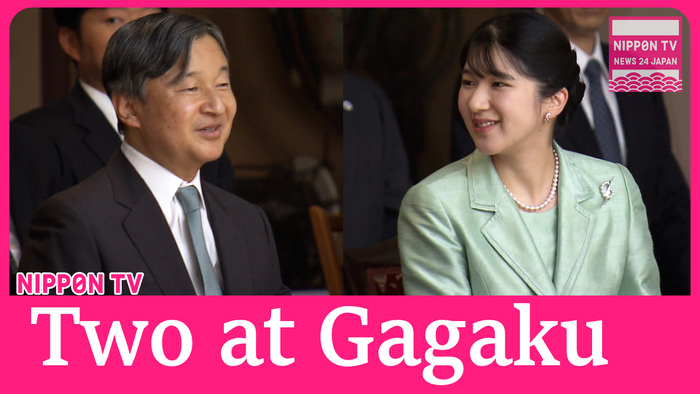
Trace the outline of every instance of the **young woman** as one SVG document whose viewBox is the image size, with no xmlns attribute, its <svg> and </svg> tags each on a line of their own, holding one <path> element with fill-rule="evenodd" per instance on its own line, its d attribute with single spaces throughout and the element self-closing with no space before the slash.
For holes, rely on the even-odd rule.
<svg viewBox="0 0 700 394">
<path fill-rule="evenodd" d="M 398 227 L 405 290 L 407 294 L 520 295 L 593 294 L 660 294 L 658 269 L 654 257 L 645 209 L 637 185 L 623 166 L 562 150 L 553 140 L 555 125 L 563 125 L 581 100 L 585 87 L 579 78 L 579 68 L 567 37 L 553 22 L 536 13 L 514 13 L 489 20 L 482 24 L 464 46 L 461 57 L 462 81 L 458 102 L 461 115 L 477 148 L 473 154 L 436 172 L 411 189 L 403 200 Z"/>
</svg>

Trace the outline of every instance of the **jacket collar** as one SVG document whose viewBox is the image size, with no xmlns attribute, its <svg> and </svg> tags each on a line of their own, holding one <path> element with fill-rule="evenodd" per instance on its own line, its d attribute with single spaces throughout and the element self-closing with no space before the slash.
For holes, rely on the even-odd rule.
<svg viewBox="0 0 700 394">
<path fill-rule="evenodd" d="M 506 191 L 492 163 L 491 157 L 482 154 L 477 150 L 467 158 L 467 173 L 469 185 L 470 205 L 472 209 L 494 212 L 493 217 L 480 229 L 483 235 L 497 252 L 536 294 L 541 295 L 568 294 L 581 268 L 595 221 L 594 215 L 582 206 L 582 202 L 594 196 L 594 191 L 589 188 L 584 175 L 576 166 L 569 152 L 563 150 L 554 142 L 560 161 L 560 174 L 558 190 L 557 252 L 554 281 L 549 275 L 517 207 Z"/>
<path fill-rule="evenodd" d="M 73 114 L 76 124 L 88 131 L 83 140 L 90 150 L 92 150 L 102 163 L 106 165 L 115 149 L 120 145 L 121 141 L 111 125 L 97 106 L 83 89 L 77 81 L 67 98 L 67 99 L 73 111 Z"/>
<path fill-rule="evenodd" d="M 224 283 L 223 293 L 227 295 L 238 295 L 253 294 L 254 290 L 252 286 L 253 280 L 253 275 L 250 264 L 243 264 L 242 262 L 251 261 L 248 256 L 244 240 L 243 223 L 237 221 L 231 211 L 230 206 L 225 203 L 221 193 L 217 193 L 214 187 L 206 182 L 202 182 L 203 193 L 207 209 L 208 218 L 213 231 Z"/>
<path fill-rule="evenodd" d="M 169 227 L 158 204 L 145 183 L 123 154 L 121 149 L 117 149 L 112 156 L 106 167 L 113 189 L 114 200 L 131 211 L 123 222 L 123 227 L 142 257 L 152 276 L 164 294 L 195 295 L 195 291 L 192 285 L 184 263 Z"/>
<path fill-rule="evenodd" d="M 123 153 L 121 149 L 117 149 L 107 165 L 107 170 L 112 184 L 115 201 L 131 211 L 124 221 L 123 226 L 164 294 L 195 295 L 195 291 L 169 227 L 158 204 L 145 183 Z M 249 260 L 244 242 L 243 223 L 234 219 L 229 207 L 216 188 L 206 182 L 201 183 L 209 220 L 214 234 L 217 251 L 224 281 L 224 294 L 253 294 L 252 273 L 249 264 L 240 264 Z"/>
</svg>

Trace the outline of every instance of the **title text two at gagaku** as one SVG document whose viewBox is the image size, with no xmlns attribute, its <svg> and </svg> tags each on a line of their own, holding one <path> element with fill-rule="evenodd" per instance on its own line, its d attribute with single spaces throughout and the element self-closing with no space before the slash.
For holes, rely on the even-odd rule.
<svg viewBox="0 0 700 394">
<path fill-rule="evenodd" d="M 530 366 L 534 365 L 559 366 L 562 362 L 553 356 L 548 346 L 546 334 L 552 330 L 565 330 L 567 362 L 576 367 L 608 365 L 608 361 L 603 356 L 603 320 L 584 322 L 590 330 L 581 330 L 591 337 L 590 357 L 581 357 L 578 352 L 578 340 L 577 321 L 540 321 L 541 331 L 531 334 L 530 303 L 514 303 L 514 307 L 520 318 L 517 330 L 509 328 L 508 335 L 517 334 L 519 339 L 518 360 L 506 357 L 506 327 L 497 320 L 480 320 L 472 324 L 472 333 L 476 334 L 470 347 L 468 358 L 463 354 L 455 354 L 462 330 L 466 328 L 466 321 L 444 320 L 433 320 L 423 332 L 428 348 L 422 355 L 416 352 L 416 333 L 412 324 L 405 320 L 393 320 L 381 322 L 379 327 L 382 334 L 392 333 L 378 342 L 373 336 L 354 336 L 345 334 L 369 325 L 369 309 L 355 306 L 341 306 L 330 311 L 325 317 L 320 328 L 320 345 L 324 358 L 339 367 L 352 368 L 370 363 L 370 352 L 376 353 L 379 362 L 385 367 L 393 367 L 402 364 L 422 370 L 423 380 L 434 385 L 451 385 L 463 376 L 465 359 L 477 366 Z M 267 358 L 274 366 L 283 367 L 295 363 L 296 359 L 292 354 L 283 354 L 283 339 L 295 326 L 294 320 L 282 320 L 281 308 L 271 309 L 270 318 L 259 327 L 249 320 L 234 320 L 224 323 L 220 359 L 226 366 L 238 366 L 245 363 L 255 367 L 265 364 Z M 80 307 L 32 307 L 31 312 L 31 324 L 49 324 L 49 358 L 43 361 L 44 366 L 68 366 L 70 361 L 62 358 L 61 349 L 62 315 L 70 315 L 73 323 L 82 326 L 96 365 L 105 366 L 112 346 L 115 342 L 123 365 L 132 366 L 138 352 L 144 330 L 152 322 L 144 321 L 131 321 L 137 330 L 130 344 L 126 337 L 120 321 L 113 321 L 106 339 L 99 339 L 96 328 L 102 322 L 80 320 Z M 156 361 L 164 366 L 177 367 L 187 362 L 193 350 L 193 336 L 187 325 L 180 320 L 166 320 L 156 324 L 151 335 L 151 352 Z M 174 330 L 180 336 L 179 355 L 170 359 L 164 352 L 163 337 L 167 329 Z M 258 354 L 257 329 L 269 330 L 269 354 Z M 351 346 L 352 356 L 338 354 L 338 346 Z M 233 328 L 242 327 L 238 336 L 231 338 Z M 542 360 L 536 363 L 531 356 L 536 351 Z M 442 373 L 435 374 L 436 367 L 442 367 Z M 483 357 L 484 349 L 491 357 Z M 438 329 L 444 334 L 438 336 Z"/>
</svg>

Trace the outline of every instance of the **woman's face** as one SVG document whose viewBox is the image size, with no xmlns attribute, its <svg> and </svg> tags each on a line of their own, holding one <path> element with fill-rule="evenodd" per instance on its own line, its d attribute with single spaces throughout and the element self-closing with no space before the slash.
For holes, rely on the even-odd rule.
<svg viewBox="0 0 700 394">
<path fill-rule="evenodd" d="M 459 111 L 478 150 L 486 155 L 511 154 L 537 146 L 548 138 L 551 142 L 551 127 L 545 127 L 544 118 L 546 111 L 545 105 L 539 95 L 537 82 L 524 76 L 518 72 L 499 54 L 494 54 L 493 58 L 495 67 L 504 75 L 484 75 L 480 77 L 466 66 L 462 71 L 462 82 L 458 100 Z"/>
</svg>

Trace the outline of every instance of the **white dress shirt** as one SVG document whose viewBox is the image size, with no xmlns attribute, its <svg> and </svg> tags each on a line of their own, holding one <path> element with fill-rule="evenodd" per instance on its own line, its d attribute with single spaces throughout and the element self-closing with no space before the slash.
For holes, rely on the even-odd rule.
<svg viewBox="0 0 700 394">
<path fill-rule="evenodd" d="M 571 44 L 577 55 L 577 62 L 581 70 L 581 77 L 586 84 L 587 88 L 581 104 L 589 122 L 592 128 L 595 126 L 590 99 L 590 95 L 588 90 L 590 85 L 588 79 L 584 73 L 587 65 L 590 59 L 594 59 L 598 61 L 602 69 L 601 76 L 601 83 L 603 94 L 612 114 L 621 151 L 622 163 L 626 165 L 627 154 L 624 133 L 620 116 L 618 103 L 614 92 L 610 92 L 608 88 L 609 84 L 608 76 L 609 72 L 604 60 L 603 55 L 602 48 L 599 35 L 596 32 L 595 48 L 590 56 L 583 50 L 572 42 Z"/>
<path fill-rule="evenodd" d="M 180 203 L 176 197 L 176 193 L 180 187 L 193 185 L 199 193 L 201 204 L 202 226 L 207 250 L 211 261 L 213 265 L 220 285 L 223 290 L 223 281 L 213 233 L 208 217 L 202 193 L 199 170 L 191 182 L 186 182 L 160 165 L 136 150 L 124 140 L 120 148 L 126 157 L 144 181 L 157 201 L 170 228 L 197 294 L 204 295 L 204 289 L 196 256 L 186 221 L 186 216 Z"/>
<path fill-rule="evenodd" d="M 115 109 L 111 100 L 107 94 L 87 84 L 81 80 L 79 80 L 80 85 L 100 110 L 111 125 L 119 137 L 123 140 L 123 135 L 118 132 L 118 121 Z"/>
</svg>

